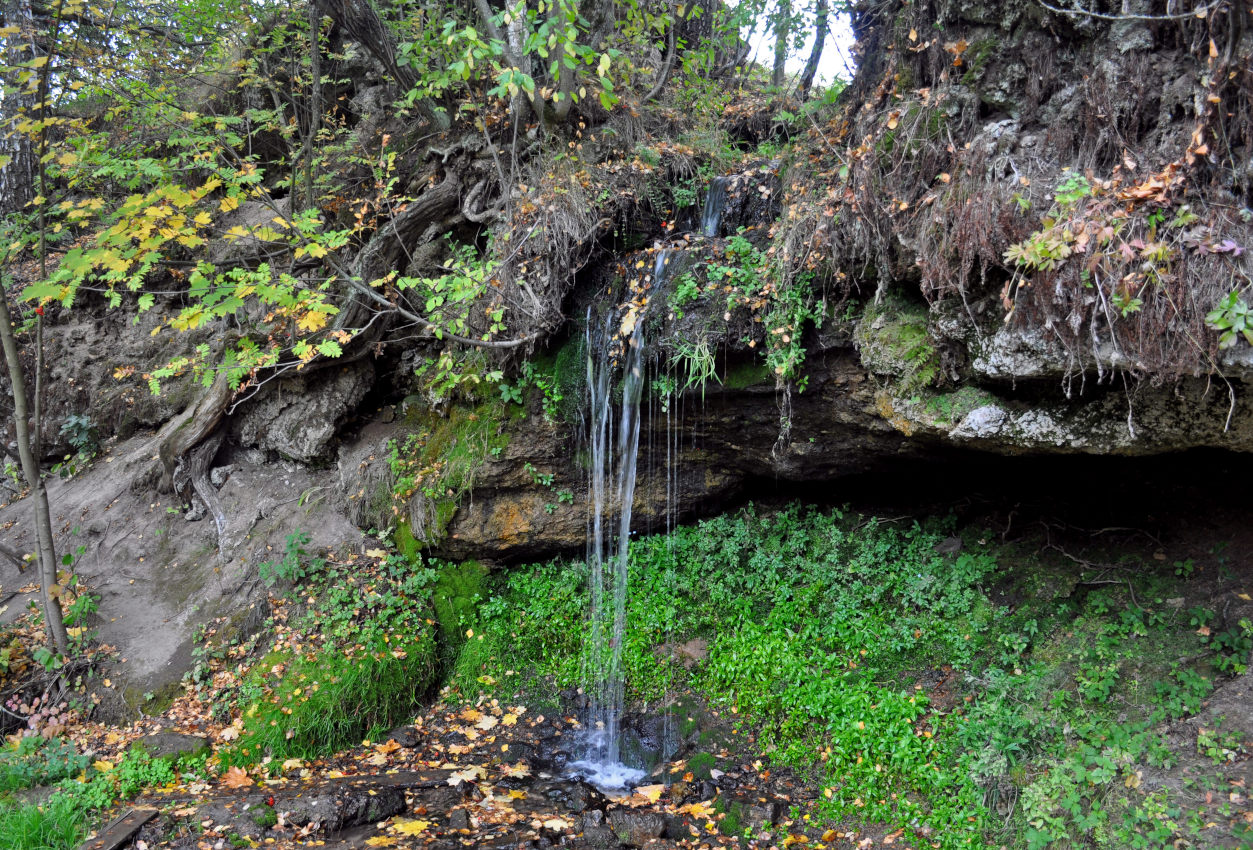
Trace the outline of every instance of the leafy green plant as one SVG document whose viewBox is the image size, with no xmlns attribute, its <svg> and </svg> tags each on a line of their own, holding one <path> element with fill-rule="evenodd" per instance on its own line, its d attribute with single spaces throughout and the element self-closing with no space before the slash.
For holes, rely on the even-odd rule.
<svg viewBox="0 0 1253 850">
<path fill-rule="evenodd" d="M 91 760 L 87 757 L 78 753 L 73 744 L 62 738 L 48 739 L 35 735 L 20 738 L 0 751 L 0 793 L 42 785 L 53 784 L 61 780 L 78 774 L 86 769 Z"/>
<path fill-rule="evenodd" d="M 325 565 L 324 559 L 310 559 L 304 547 L 310 540 L 309 534 L 298 530 L 286 536 L 284 555 L 278 563 L 264 562 L 258 566 L 258 572 L 262 580 L 269 586 L 273 586 L 278 582 L 295 584 L 320 571 Z"/>
<path fill-rule="evenodd" d="M 1253 316 L 1246 301 L 1241 297 L 1238 291 L 1233 290 L 1214 310 L 1207 314 L 1205 321 L 1209 327 L 1219 332 L 1219 348 L 1224 349 L 1232 348 L 1241 337 L 1253 346 Z"/>
<path fill-rule="evenodd" d="M 436 577 L 435 571 L 398 557 L 390 559 L 371 575 L 352 565 L 324 564 L 299 591 L 309 606 L 291 625 L 293 634 L 307 636 L 298 649 L 282 639 L 257 662 L 232 696 L 238 708 L 239 739 L 222 758 L 228 765 L 260 762 L 265 756 L 306 758 L 339 749 L 403 720 L 432 685 L 439 664 L 430 614 L 430 588 Z"/>
</svg>

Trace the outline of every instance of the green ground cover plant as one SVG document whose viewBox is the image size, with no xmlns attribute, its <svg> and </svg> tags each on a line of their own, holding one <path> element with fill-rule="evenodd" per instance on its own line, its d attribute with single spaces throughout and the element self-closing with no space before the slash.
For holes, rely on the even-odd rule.
<svg viewBox="0 0 1253 850">
<path fill-rule="evenodd" d="M 250 665 L 237 686 L 216 696 L 219 711 L 232 713 L 238 736 L 233 745 L 219 755 L 223 764 L 253 764 L 268 756 L 280 761 L 289 758 L 307 758 L 334 752 L 407 719 L 435 682 L 440 667 L 431 590 L 439 574 L 402 557 L 383 558 L 371 567 L 328 560 L 300 568 L 306 580 L 278 605 L 281 615 L 270 650 Z M 289 538 L 289 550 L 303 539 L 298 533 Z M 302 561 L 291 550 L 284 561 Z"/>
<path fill-rule="evenodd" d="M 1177 765 L 1181 755 L 1166 737 L 1167 724 L 1198 711 L 1218 680 L 1249 661 L 1240 623 L 1218 639 L 1201 627 L 1215 616 L 1164 604 L 1192 579 L 1163 564 L 1142 566 L 1125 581 L 1092 580 L 1091 571 L 1039 557 L 1039 551 L 992 544 L 990 536 L 943 519 L 894 522 L 796 506 L 775 512 L 747 509 L 632 543 L 624 657 L 628 694 L 640 704 L 689 688 L 724 708 L 778 761 L 800 768 L 822 788 L 821 814 L 835 822 L 905 825 L 910 840 L 939 848 L 1149 847 L 1199 834 L 1206 820 L 1170 789 L 1140 787 L 1145 771 Z M 586 565 L 556 561 L 512 569 L 496 578 L 451 677 L 454 695 L 522 689 L 534 704 L 554 699 L 557 689 L 579 683 L 583 665 Z M 1240 737 L 1207 730 L 1191 755 L 1210 753 L 1213 766 L 1244 757 Z M 708 657 L 688 670 L 664 646 L 697 637 L 708 640 Z"/>
</svg>

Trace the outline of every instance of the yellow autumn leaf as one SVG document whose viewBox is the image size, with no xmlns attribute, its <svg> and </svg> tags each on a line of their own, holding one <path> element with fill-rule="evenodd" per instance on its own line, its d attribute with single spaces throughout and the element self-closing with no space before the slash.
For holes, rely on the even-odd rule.
<svg viewBox="0 0 1253 850">
<path fill-rule="evenodd" d="M 304 314 L 298 321 L 298 327 L 307 332 L 312 332 L 325 327 L 329 319 L 329 313 L 310 311 Z"/>
<path fill-rule="evenodd" d="M 112 771 L 115 766 L 111 761 L 102 759 L 94 762 L 93 766 L 98 772 L 105 773 Z"/>
<path fill-rule="evenodd" d="M 653 785 L 641 786 L 634 788 L 634 794 L 644 798 L 650 803 L 656 803 L 665 789 L 664 784 L 655 784 Z"/>
<path fill-rule="evenodd" d="M 229 212 L 239 207 L 239 200 L 235 197 L 228 196 L 221 199 L 219 203 L 219 209 L 223 212 Z"/>
<path fill-rule="evenodd" d="M 302 768 L 304 764 L 302 760 L 298 758 L 290 758 L 283 761 L 282 768 L 284 771 L 288 771 Z"/>
<path fill-rule="evenodd" d="M 401 820 L 395 822 L 391 827 L 397 832 L 404 835 L 416 836 L 424 832 L 430 825 L 431 821 L 421 820 Z"/>
<path fill-rule="evenodd" d="M 386 836 L 376 836 L 365 840 L 365 843 L 370 846 L 378 847 L 389 846 L 393 845 L 397 843 L 397 839 Z"/>
<path fill-rule="evenodd" d="M 364 553 L 368 557 L 382 561 L 387 559 L 387 554 L 385 550 L 377 549 L 369 549 Z"/>
<path fill-rule="evenodd" d="M 1240 599 L 1246 601 L 1253 601 L 1253 597 L 1252 597 L 1247 593 L 1239 593 L 1235 595 Z"/>
<path fill-rule="evenodd" d="M 506 713 L 501 719 L 501 724 L 507 727 L 516 725 L 518 719 L 517 715 L 512 713 Z"/>
</svg>

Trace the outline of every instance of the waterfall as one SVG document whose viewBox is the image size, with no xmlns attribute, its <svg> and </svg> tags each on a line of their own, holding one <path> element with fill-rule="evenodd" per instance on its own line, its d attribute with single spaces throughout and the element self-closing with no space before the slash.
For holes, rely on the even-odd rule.
<svg viewBox="0 0 1253 850">
<path fill-rule="evenodd" d="M 622 645 L 625 627 L 631 521 L 635 490 L 641 420 L 641 401 L 645 380 L 643 320 L 637 320 L 625 341 L 619 340 L 615 314 L 609 314 L 598 340 L 592 338 L 590 320 L 587 339 L 590 424 L 588 444 L 591 456 L 587 557 L 590 574 L 590 621 L 585 692 L 589 700 L 579 760 L 572 764 L 574 771 L 604 790 L 626 787 L 644 777 L 643 771 L 621 764 L 621 722 L 624 709 L 624 672 L 622 668 Z M 622 366 L 623 385 L 615 436 L 613 378 L 619 358 Z M 660 286 L 667 272 L 669 249 L 660 249 L 654 262 L 654 284 Z M 621 358 L 611 356 L 623 341 Z"/>
<path fill-rule="evenodd" d="M 719 235 L 722 216 L 727 200 L 727 186 L 730 178 L 724 177 L 716 177 L 711 180 L 702 212 L 700 224 L 700 232 L 703 236 L 713 238 Z"/>
</svg>

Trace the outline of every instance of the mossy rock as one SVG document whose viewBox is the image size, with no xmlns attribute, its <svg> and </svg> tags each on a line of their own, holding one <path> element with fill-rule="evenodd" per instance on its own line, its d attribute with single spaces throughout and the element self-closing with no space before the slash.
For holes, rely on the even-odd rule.
<svg viewBox="0 0 1253 850">
<path fill-rule="evenodd" d="M 208 739 L 198 736 L 166 731 L 146 736 L 134 742 L 133 748 L 142 751 L 152 760 L 167 759 L 174 761 L 184 756 L 194 756 L 208 751 L 210 746 Z"/>
<path fill-rule="evenodd" d="M 746 389 L 751 387 L 767 385 L 773 386 L 775 381 L 773 373 L 764 361 L 758 360 L 729 367 L 722 383 L 723 389 L 732 391 Z"/>
<path fill-rule="evenodd" d="M 693 775 L 695 779 L 704 781 L 711 779 L 711 771 L 716 768 L 717 761 L 716 757 L 710 753 L 706 752 L 698 752 L 689 757 L 688 762 L 688 769 Z"/>
<path fill-rule="evenodd" d="M 940 357 L 929 331 L 927 309 L 922 306 L 889 300 L 882 304 L 869 306 L 857 328 L 855 336 L 863 365 L 877 375 L 894 377 L 896 395 L 907 395 L 934 385 L 940 377 Z"/>
</svg>

